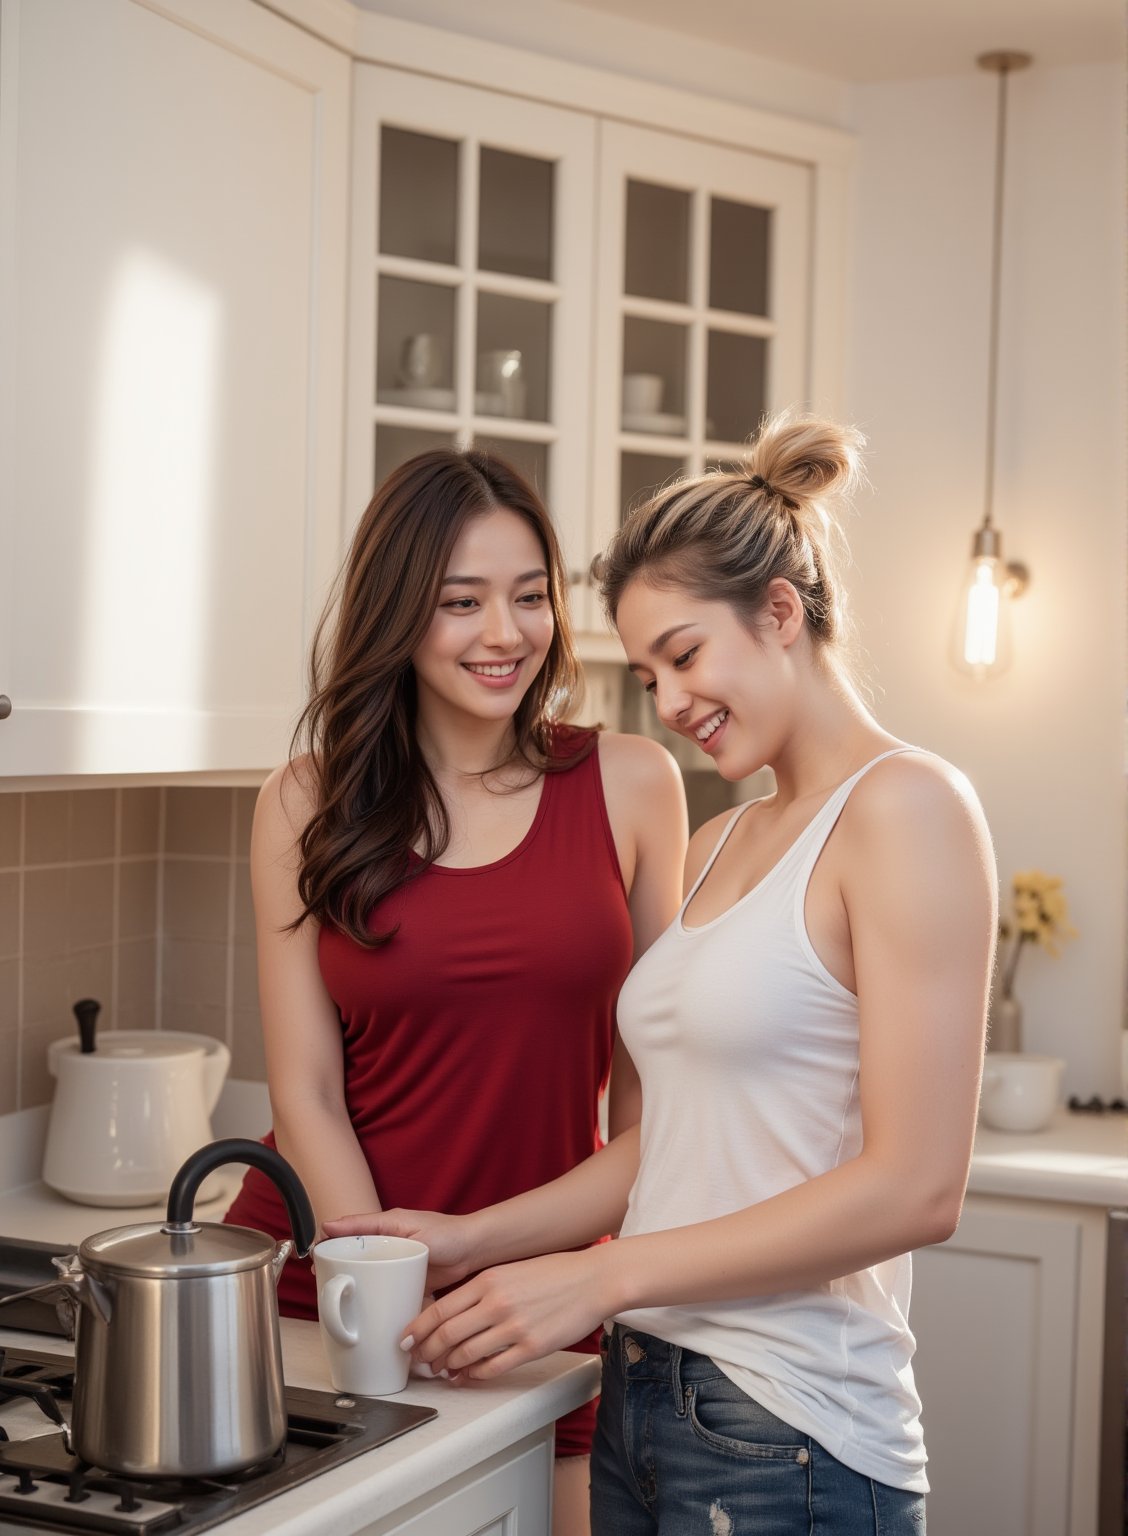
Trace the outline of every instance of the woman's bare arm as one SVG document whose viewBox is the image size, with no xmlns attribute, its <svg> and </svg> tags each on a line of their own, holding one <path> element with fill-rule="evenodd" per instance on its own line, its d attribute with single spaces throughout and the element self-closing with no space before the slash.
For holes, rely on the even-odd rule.
<svg viewBox="0 0 1128 1536">
<path fill-rule="evenodd" d="M 681 880 L 688 834 L 684 786 L 675 761 L 662 746 L 643 737 L 603 732 L 598 745 L 605 800 L 627 892 L 634 939 L 632 963 L 636 963 L 673 918 L 680 903 Z M 617 1039 L 611 1075 L 608 1131 L 614 1137 L 641 1119 L 641 1088 L 636 1069 L 624 1045 Z"/>
<path fill-rule="evenodd" d="M 275 771 L 265 783 L 256 803 L 251 845 L 251 872 L 255 911 L 260 1001 L 274 1129 L 280 1151 L 295 1167 L 320 1221 L 351 1209 L 378 1209 L 379 1203 L 371 1174 L 350 1122 L 344 1096 L 344 1066 L 340 1022 L 335 1004 L 327 993 L 318 968 L 318 924 L 308 919 L 297 931 L 287 932 L 287 926 L 302 910 L 297 891 L 297 840 L 312 811 L 312 800 L 299 763 Z"/>
</svg>

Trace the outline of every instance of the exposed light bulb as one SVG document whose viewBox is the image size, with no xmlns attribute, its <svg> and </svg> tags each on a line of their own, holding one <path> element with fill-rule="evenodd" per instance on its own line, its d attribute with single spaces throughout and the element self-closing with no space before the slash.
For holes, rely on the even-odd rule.
<svg viewBox="0 0 1128 1536">
<path fill-rule="evenodd" d="M 1024 567 L 1006 564 L 1003 559 L 1001 536 L 996 529 L 985 525 L 977 530 L 973 538 L 971 561 L 962 587 L 953 633 L 952 662 L 958 669 L 980 680 L 996 677 L 1006 671 L 1012 661 L 1009 602 L 1025 585 L 1027 577 Z"/>
<path fill-rule="evenodd" d="M 982 559 L 974 565 L 968 594 L 964 635 L 964 659 L 969 665 L 993 667 L 998 659 L 998 631 L 1001 592 L 997 581 L 996 562 Z"/>
<path fill-rule="evenodd" d="M 951 642 L 952 665 L 980 681 L 1005 673 L 1011 661 L 1010 600 L 1024 589 L 1028 574 L 1023 566 L 1003 562 L 1001 536 L 991 522 L 995 483 L 995 447 L 998 406 L 998 350 L 1001 289 L 1006 129 L 1007 74 L 1024 68 L 1032 62 L 1029 55 L 1011 50 L 984 53 L 976 63 L 998 75 L 995 175 L 988 354 L 985 511 L 983 521 L 973 536 L 970 567 L 963 585 Z"/>
<path fill-rule="evenodd" d="M 1002 621 L 1003 589 L 999 579 L 999 562 L 993 559 L 981 559 L 972 562 L 968 578 L 965 582 L 957 617 L 955 665 L 978 679 L 999 675 L 1010 663 L 1008 626 Z"/>
</svg>

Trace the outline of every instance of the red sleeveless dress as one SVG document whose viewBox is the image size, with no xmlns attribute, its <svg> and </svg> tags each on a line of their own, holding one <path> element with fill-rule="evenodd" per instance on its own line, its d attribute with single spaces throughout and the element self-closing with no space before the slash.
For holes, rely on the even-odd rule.
<svg viewBox="0 0 1128 1536">
<path fill-rule="evenodd" d="M 467 869 L 431 867 L 382 899 L 369 920 L 380 932 L 399 925 L 390 944 L 370 952 L 336 930 L 322 928 L 319 940 L 320 973 L 339 1011 L 344 1043 L 346 1102 L 384 1209 L 399 1206 L 461 1214 L 503 1200 L 560 1176 L 591 1154 L 598 1144 L 597 1101 L 610 1067 L 617 995 L 631 963 L 633 940 L 628 907 L 604 800 L 597 747 L 570 767 L 545 775 L 535 821 L 517 848 L 493 864 Z M 251 1169 L 225 1220 L 283 1237 L 290 1231 L 282 1201 L 267 1178 Z M 311 1262 L 293 1260 L 285 1266 L 278 1294 L 282 1314 L 312 1319 L 318 1314 Z M 592 1403 L 558 1422 L 556 1455 L 588 1454 L 594 1420 Z M 556 749 L 559 758 L 573 758 L 590 733 L 562 727 Z M 598 1333 L 573 1347 L 595 1352 Z"/>
</svg>

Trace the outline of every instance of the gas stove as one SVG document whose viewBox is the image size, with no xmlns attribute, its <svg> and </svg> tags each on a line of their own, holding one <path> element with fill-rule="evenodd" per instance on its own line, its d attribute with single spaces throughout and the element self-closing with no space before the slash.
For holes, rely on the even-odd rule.
<svg viewBox="0 0 1128 1536">
<path fill-rule="evenodd" d="M 18 1383 L 43 1392 L 67 1416 L 73 1384 L 73 1361 L 66 1356 L 15 1348 L 0 1349 L 0 1532 L 98 1532 L 105 1536 L 192 1536 L 407 1432 L 437 1415 L 434 1408 L 286 1387 L 287 1439 L 278 1455 L 247 1471 L 214 1479 L 146 1480 L 107 1474 L 66 1454 L 62 1433 L 31 1398 L 10 1396 L 10 1384 Z"/>
</svg>

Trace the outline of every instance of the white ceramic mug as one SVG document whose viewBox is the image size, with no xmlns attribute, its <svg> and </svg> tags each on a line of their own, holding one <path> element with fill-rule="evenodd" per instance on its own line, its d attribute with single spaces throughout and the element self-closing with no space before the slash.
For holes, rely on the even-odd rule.
<svg viewBox="0 0 1128 1536">
<path fill-rule="evenodd" d="M 324 1240 L 313 1249 L 321 1334 L 333 1386 L 341 1391 L 367 1396 L 394 1394 L 406 1386 L 410 1365 L 410 1355 L 399 1347 L 399 1340 L 409 1322 L 421 1311 L 428 1260 L 428 1248 L 418 1241 L 390 1236 L 355 1235 Z"/>
<path fill-rule="evenodd" d="M 622 405 L 624 416 L 645 416 L 660 413 L 664 391 L 664 379 L 661 374 L 629 373 L 624 375 L 622 382 Z"/>
<path fill-rule="evenodd" d="M 1015 1132 L 1030 1132 L 1044 1129 L 1050 1122 L 1060 1097 L 1060 1086 L 1065 1063 L 1063 1059 L 1024 1053 L 990 1052 L 985 1059 L 979 1117 L 992 1129 Z"/>
</svg>

